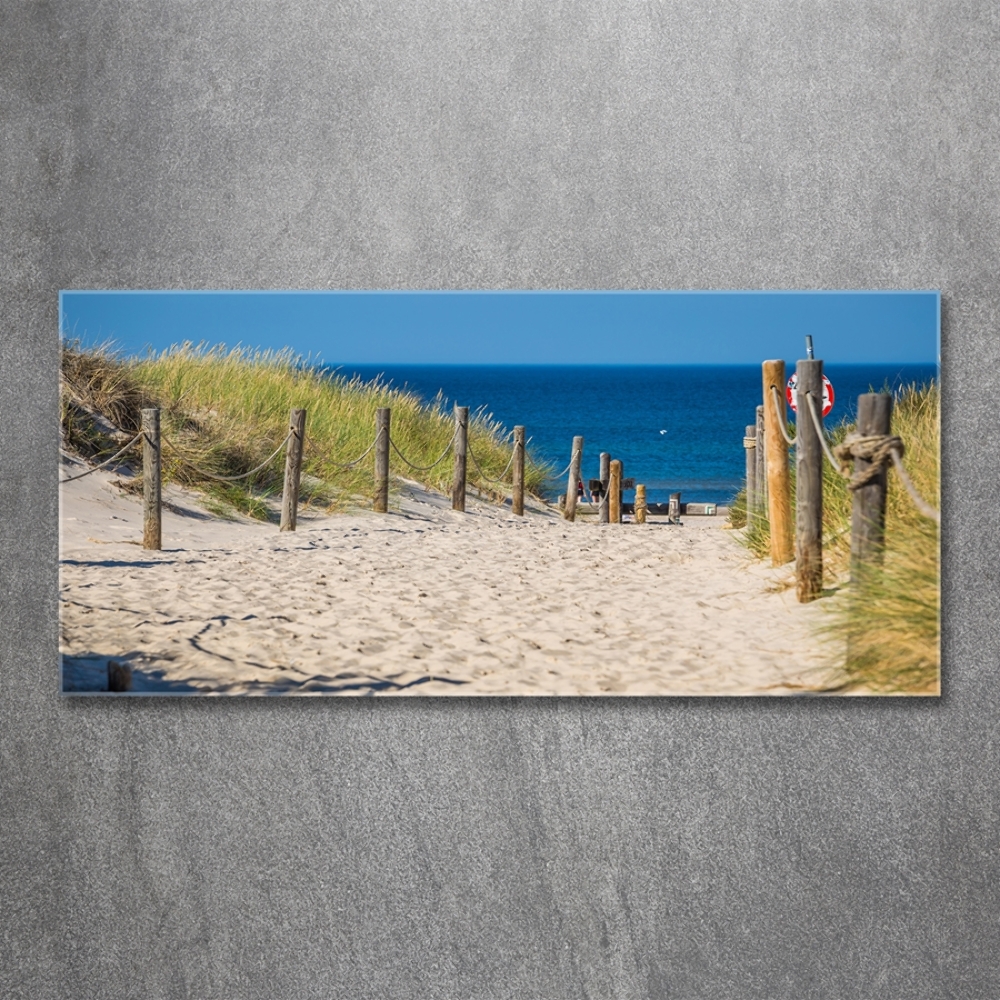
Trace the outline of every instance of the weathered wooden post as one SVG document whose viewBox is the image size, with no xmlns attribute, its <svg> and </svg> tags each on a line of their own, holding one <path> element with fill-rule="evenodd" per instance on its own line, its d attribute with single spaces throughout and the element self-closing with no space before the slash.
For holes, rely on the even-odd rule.
<svg viewBox="0 0 1000 1000">
<path fill-rule="evenodd" d="M 766 455 L 770 541 L 772 564 L 776 566 L 787 563 L 793 559 L 793 546 L 791 516 L 789 463 L 786 443 L 782 430 L 786 422 L 785 413 L 785 365 L 783 360 L 767 360 L 762 365 L 764 418 L 766 445 Z"/>
<path fill-rule="evenodd" d="M 647 510 L 646 487 L 642 484 L 637 484 L 635 488 L 635 498 L 634 507 L 635 523 L 640 524 L 645 524 L 647 517 Z"/>
<path fill-rule="evenodd" d="M 375 491 L 373 506 L 374 512 L 388 513 L 389 479 L 389 462 L 391 423 L 391 408 L 378 408 L 376 412 L 374 461 Z"/>
<path fill-rule="evenodd" d="M 674 492 L 669 495 L 668 506 L 668 523 L 680 524 L 681 510 L 680 492 Z"/>
<path fill-rule="evenodd" d="M 280 531 L 295 531 L 297 522 L 297 508 L 300 486 L 306 415 L 306 409 L 293 408 L 290 413 L 289 427 L 290 435 L 287 446 L 280 524 Z"/>
<path fill-rule="evenodd" d="M 574 436 L 573 441 L 568 480 L 563 511 L 563 517 L 570 522 L 574 521 L 576 509 L 584 440 L 583 436 Z"/>
<path fill-rule="evenodd" d="M 143 494 L 144 504 L 143 527 L 143 549 L 160 550 L 162 546 L 161 440 L 160 429 L 160 410 L 155 407 L 141 410 L 141 426 L 143 434 Z"/>
<path fill-rule="evenodd" d="M 602 484 L 602 493 L 599 508 L 599 523 L 604 524 L 609 523 L 609 490 L 610 468 L 610 454 L 603 451 L 600 455 L 599 477 Z"/>
<path fill-rule="evenodd" d="M 853 491 L 851 549 L 851 579 L 856 582 L 866 567 L 879 564 L 883 560 L 887 487 L 887 470 L 884 464 L 878 473 L 869 483 Z M 869 393 L 858 396 L 856 431 L 861 436 L 884 436 L 890 434 L 892 405 L 892 395 L 884 393 Z M 856 474 L 867 470 L 872 466 L 870 461 L 856 457 L 854 468 Z"/>
<path fill-rule="evenodd" d="M 621 523 L 621 496 L 622 462 L 616 459 L 610 461 L 609 470 L 608 498 L 609 514 L 609 523 L 616 524 Z"/>
<path fill-rule="evenodd" d="M 813 404 L 817 404 L 817 414 L 822 413 L 823 384 L 822 361 L 802 359 L 797 364 L 796 408 L 796 532 L 795 536 L 796 590 L 798 602 L 805 603 L 817 599 L 822 593 L 822 517 L 823 503 L 822 448 L 820 438 L 811 411 Z"/>
<path fill-rule="evenodd" d="M 524 516 L 524 477 L 525 455 L 525 426 L 514 426 L 514 449 L 512 479 L 512 510 L 515 515 Z"/>
<path fill-rule="evenodd" d="M 455 420 L 454 463 L 452 494 L 452 504 L 453 510 L 464 512 L 466 508 L 465 502 L 467 470 L 468 426 L 469 408 L 456 405 L 454 409 Z"/>
<path fill-rule="evenodd" d="M 755 425 L 746 425 L 743 444 L 745 449 L 746 467 L 745 477 L 746 481 L 746 523 L 749 528 L 754 518 L 757 504 L 756 495 L 757 491 L 756 484 L 756 430 Z"/>
<path fill-rule="evenodd" d="M 756 443 L 756 470 L 755 479 L 757 490 L 755 501 L 757 514 L 765 518 L 768 502 L 766 459 L 766 450 L 764 426 L 764 406 L 759 404 L 756 408 L 756 421 L 755 425 Z"/>
</svg>

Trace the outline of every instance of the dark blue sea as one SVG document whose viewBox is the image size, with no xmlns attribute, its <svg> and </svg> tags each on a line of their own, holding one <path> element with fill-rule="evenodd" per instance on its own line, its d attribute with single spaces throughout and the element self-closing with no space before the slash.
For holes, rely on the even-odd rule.
<svg viewBox="0 0 1000 1000">
<path fill-rule="evenodd" d="M 684 501 L 727 503 L 741 487 L 745 467 L 744 430 L 755 418 L 755 408 L 761 401 L 761 366 L 652 366 L 347 365 L 329 367 L 341 376 L 380 377 L 432 401 L 440 391 L 448 401 L 490 414 L 510 429 L 516 424 L 525 424 L 530 454 L 559 471 L 569 463 L 574 435 L 584 436 L 583 480 L 598 477 L 600 451 L 623 461 L 624 475 L 646 484 L 650 502 L 665 502 L 671 492 L 680 491 Z M 826 426 L 853 419 L 858 394 L 929 381 L 937 377 L 936 365 L 829 365 L 823 368 L 834 387 L 835 401 Z M 565 479 L 551 485 L 552 496 L 565 489 Z"/>
</svg>

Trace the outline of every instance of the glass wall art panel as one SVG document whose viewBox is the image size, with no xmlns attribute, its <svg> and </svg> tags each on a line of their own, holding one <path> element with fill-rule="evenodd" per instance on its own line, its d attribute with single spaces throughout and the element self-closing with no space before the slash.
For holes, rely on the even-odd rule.
<svg viewBox="0 0 1000 1000">
<path fill-rule="evenodd" d="M 940 694 L 939 535 L 939 296 L 937 292 L 723 291 L 196 292 L 65 290 L 61 295 L 60 592 L 61 690 L 74 696 L 931 696 Z"/>
</svg>

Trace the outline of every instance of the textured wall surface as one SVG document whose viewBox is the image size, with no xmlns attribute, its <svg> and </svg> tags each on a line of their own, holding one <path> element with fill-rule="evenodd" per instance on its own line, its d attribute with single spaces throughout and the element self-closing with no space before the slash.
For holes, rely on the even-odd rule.
<svg viewBox="0 0 1000 1000">
<path fill-rule="evenodd" d="M 856 3 L 590 0 L 499 4 L 433 0 L 395 2 L 5 2 L 0 16 L 2 387 L 0 394 L 0 912 L 0 996 L 12 998 L 756 998 L 986 998 L 1000 995 L 1000 768 L 996 489 L 1000 284 L 1000 18 L 995 5 L 955 0 Z M 184 701 L 60 699 L 57 672 L 57 290 L 64 288 L 940 288 L 944 296 L 944 698 L 937 700 Z"/>
</svg>

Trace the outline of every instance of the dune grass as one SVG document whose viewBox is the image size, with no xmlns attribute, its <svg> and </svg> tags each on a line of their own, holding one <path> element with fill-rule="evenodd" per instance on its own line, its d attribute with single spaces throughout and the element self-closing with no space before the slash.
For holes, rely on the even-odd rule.
<svg viewBox="0 0 1000 1000">
<path fill-rule="evenodd" d="M 917 511 L 896 472 L 890 469 L 886 516 L 886 551 L 883 565 L 869 568 L 848 586 L 852 495 L 845 479 L 824 459 L 823 472 L 824 585 L 836 591 L 822 633 L 838 646 L 849 650 L 846 663 L 847 686 L 887 693 L 933 694 L 939 691 L 940 652 L 940 563 L 938 526 Z M 918 492 L 933 506 L 940 509 L 940 473 L 939 390 L 936 382 L 922 386 L 910 385 L 894 393 L 892 428 L 905 445 L 904 463 Z M 746 528 L 746 493 L 743 489 L 731 505 L 732 526 L 745 528 L 742 541 L 760 558 L 769 557 L 770 535 L 765 511 Z M 854 426 L 843 423 L 828 430 L 830 441 L 839 443 Z M 794 468 L 792 464 L 792 486 L 794 498 Z"/>
<path fill-rule="evenodd" d="M 142 406 L 161 407 L 163 479 L 200 489 L 219 513 L 236 510 L 265 520 L 273 516 L 271 499 L 281 495 L 285 454 L 279 454 L 249 480 L 225 485 L 211 480 L 198 470 L 221 476 L 241 475 L 265 461 L 287 434 L 289 411 L 294 407 L 307 409 L 301 502 L 333 511 L 371 504 L 374 493 L 372 452 L 354 467 L 344 467 L 364 453 L 374 441 L 375 409 L 391 406 L 391 437 L 401 452 L 416 466 L 430 466 L 444 451 L 453 434 L 454 420 L 442 398 L 427 404 L 414 394 L 377 379 L 369 382 L 324 374 L 290 351 L 264 352 L 186 344 L 140 359 L 122 359 L 105 347 L 82 351 L 77 344 L 63 344 L 62 413 L 66 442 L 88 457 L 102 458 L 121 446 L 93 423 L 94 412 L 125 432 L 138 430 Z M 470 416 L 469 445 L 486 476 L 469 460 L 468 484 L 495 502 L 508 495 L 509 471 L 501 484 L 489 483 L 507 468 L 512 446 L 505 427 L 482 410 Z M 401 476 L 443 491 L 451 490 L 452 462 L 450 455 L 429 472 L 413 471 L 391 450 L 390 482 Z M 526 456 L 525 485 L 527 493 L 540 494 L 548 469 Z"/>
</svg>

